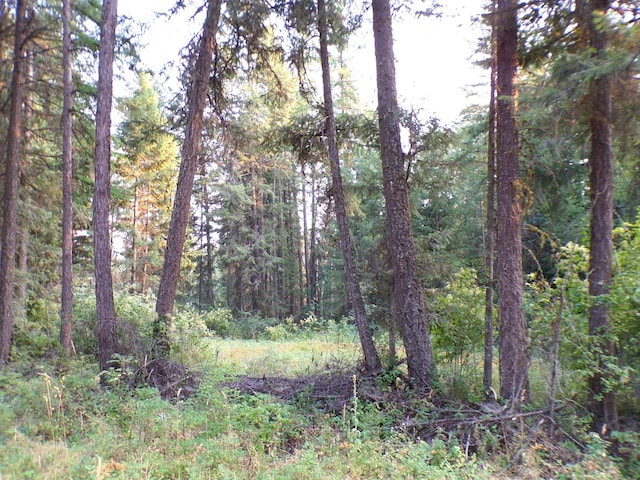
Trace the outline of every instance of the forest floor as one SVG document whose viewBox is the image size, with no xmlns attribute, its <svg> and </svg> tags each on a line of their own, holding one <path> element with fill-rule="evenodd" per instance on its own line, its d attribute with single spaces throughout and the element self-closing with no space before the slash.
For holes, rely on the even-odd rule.
<svg viewBox="0 0 640 480">
<path fill-rule="evenodd" d="M 111 372 L 109 388 L 99 387 L 96 364 L 91 357 L 30 359 L 15 361 L 0 373 L 0 479 L 100 478 L 145 479 L 379 479 L 397 478 L 462 479 L 537 479 L 544 478 L 599 479 L 634 478 L 638 460 L 632 433 L 627 436 L 626 450 L 613 457 L 606 441 L 588 433 L 578 409 L 568 401 L 559 401 L 552 419 L 546 402 L 535 402 L 518 410 L 492 402 L 484 402 L 474 392 L 475 373 L 470 369 L 441 369 L 441 389 L 419 395 L 404 386 L 401 366 L 375 378 L 362 374 L 357 365 L 358 349 L 355 339 L 318 333 L 279 340 L 236 340 L 210 336 L 189 347 L 189 341 L 177 346 L 173 359 L 126 365 L 126 358 L 121 372 Z"/>
</svg>

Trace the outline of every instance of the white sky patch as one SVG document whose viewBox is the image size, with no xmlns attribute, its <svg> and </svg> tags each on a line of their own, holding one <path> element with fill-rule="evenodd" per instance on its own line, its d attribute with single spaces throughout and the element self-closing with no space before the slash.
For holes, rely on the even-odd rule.
<svg viewBox="0 0 640 480">
<path fill-rule="evenodd" d="M 397 17 L 393 21 L 394 53 L 396 60 L 396 77 L 399 102 L 406 108 L 422 109 L 428 114 L 433 114 L 445 123 L 450 124 L 456 120 L 463 109 L 473 103 L 486 104 L 488 99 L 488 73 L 473 63 L 482 57 L 475 52 L 482 33 L 480 25 L 471 21 L 482 13 L 482 0 L 459 0 L 447 3 L 442 9 L 444 15 L 440 17 L 410 17 L 405 14 L 401 18 Z M 357 91 L 361 94 L 363 103 L 369 108 L 375 108 L 377 99 L 375 81 L 375 57 L 373 51 L 373 33 L 370 19 L 366 20 L 362 33 L 352 40 L 353 53 L 351 59 Z"/>
<path fill-rule="evenodd" d="M 428 115 L 434 115 L 447 124 L 455 122 L 462 110 L 471 104 L 486 104 L 488 97 L 488 73 L 473 64 L 481 57 L 476 52 L 478 41 L 482 34 L 481 26 L 471 21 L 482 13 L 482 0 L 453 0 L 444 3 L 443 16 L 414 18 L 406 14 L 395 18 L 393 26 L 395 43 L 396 71 L 399 100 L 403 107 L 421 109 Z M 194 7 L 188 7 L 172 18 L 155 16 L 155 12 L 166 12 L 175 4 L 175 0 L 120 0 L 119 13 L 149 24 L 142 41 L 141 61 L 159 76 L 155 77 L 167 86 L 177 80 L 180 51 L 202 28 L 202 14 L 193 19 Z M 361 30 L 351 39 L 351 53 L 348 57 L 348 64 L 352 72 L 352 79 L 365 108 L 376 109 L 375 59 L 373 48 L 373 35 L 370 8 Z M 175 61 L 173 71 L 168 71 L 167 63 Z M 125 91 L 133 85 L 119 87 Z M 135 86 L 135 78 L 127 80 Z"/>
</svg>

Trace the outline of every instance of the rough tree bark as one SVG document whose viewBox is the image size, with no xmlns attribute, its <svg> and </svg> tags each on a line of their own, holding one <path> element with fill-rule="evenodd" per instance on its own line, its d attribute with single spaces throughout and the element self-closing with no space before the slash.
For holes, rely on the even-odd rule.
<svg viewBox="0 0 640 480">
<path fill-rule="evenodd" d="M 63 133 L 63 162 L 62 183 L 63 205 L 62 232 L 62 266 L 60 343 L 64 352 L 69 356 L 72 352 L 72 340 L 71 336 L 72 328 L 73 279 L 72 268 L 73 224 L 72 177 L 72 75 L 71 52 L 71 34 L 70 30 L 71 12 L 71 0 L 63 0 L 63 111 L 62 115 Z"/>
<path fill-rule="evenodd" d="M 396 85 L 391 14 L 389 0 L 372 0 L 378 98 L 378 110 L 385 202 L 389 243 L 394 277 L 394 294 L 396 310 L 407 356 L 409 375 L 417 389 L 427 389 L 431 386 L 435 369 L 427 316 L 422 295 L 422 289 L 417 273 L 414 243 L 411 228 L 407 183 L 405 178 L 404 159 L 400 141 L 399 114 Z"/>
<path fill-rule="evenodd" d="M 496 232 L 495 217 L 495 169 L 496 155 L 495 151 L 496 143 L 496 101 L 495 97 L 496 85 L 496 70 L 495 39 L 496 29 L 494 24 L 495 20 L 496 4 L 494 0 L 492 7 L 492 52 L 490 78 L 490 96 L 488 126 L 487 173 L 487 219 L 485 268 L 486 272 L 485 311 L 485 332 L 484 345 L 483 384 L 487 398 L 493 397 L 492 377 L 493 373 L 493 327 L 494 305 L 495 273 L 494 269 Z"/>
<path fill-rule="evenodd" d="M 612 279 L 612 264 L 613 246 L 612 239 L 614 206 L 613 201 L 613 183 L 612 116 L 612 81 L 610 73 L 593 80 L 590 86 L 591 114 L 590 122 L 591 132 L 591 152 L 589 157 L 591 214 L 590 228 L 589 293 L 592 303 L 589 313 L 589 333 L 593 338 L 598 355 L 598 364 L 589 381 L 589 396 L 588 407 L 593 417 L 592 422 L 593 430 L 604 435 L 618 427 L 618 417 L 614 391 L 606 387 L 606 378 L 612 374 L 603 357 L 614 355 L 614 347 L 612 339 L 608 338 L 611 328 L 611 323 L 605 297 L 609 293 Z M 607 35 L 602 23 L 596 22 L 596 15 L 604 15 L 610 7 L 610 0 L 582 0 L 577 3 L 577 10 L 585 24 L 588 35 L 588 41 L 596 59 L 602 56 L 607 48 Z"/>
<path fill-rule="evenodd" d="M 113 69 L 117 15 L 117 0 L 103 0 L 99 55 L 99 64 L 96 121 L 93 214 L 94 246 L 94 266 L 97 324 L 98 328 L 98 346 L 99 366 L 101 373 L 111 367 L 113 354 L 119 353 L 120 348 L 117 338 L 115 308 L 113 295 L 109 215 L 110 211 L 111 112 L 113 93 Z"/>
<path fill-rule="evenodd" d="M 518 0 L 498 0 L 496 19 L 497 104 L 496 108 L 497 120 L 497 201 L 498 207 L 497 262 L 499 328 L 500 364 L 500 396 L 515 403 L 528 399 L 528 373 L 529 361 L 527 351 L 526 328 L 523 306 L 523 285 L 521 231 L 522 226 L 521 197 L 523 193 L 519 173 L 518 133 L 516 123 L 517 103 L 515 81 L 517 74 L 517 37 L 518 31 L 517 16 Z"/>
<path fill-rule="evenodd" d="M 14 317 L 13 303 L 14 299 L 15 265 L 18 223 L 18 189 L 20 170 L 20 156 L 25 70 L 25 61 L 23 57 L 26 35 L 25 29 L 26 5 L 26 0 L 17 0 L 16 5 L 15 39 L 14 46 L 9 119 L 9 125 L 6 142 L 7 148 L 4 181 L 3 214 L 2 232 L 0 239 L 0 366 L 7 363 L 10 355 Z"/>
<path fill-rule="evenodd" d="M 188 91 L 188 115 L 184 142 L 182 150 L 182 157 L 167 241 L 162 272 L 156 304 L 156 312 L 158 316 L 154 330 L 154 340 L 156 344 L 155 356 L 166 356 L 169 352 L 170 346 L 167 334 L 174 306 L 187 225 L 189 219 L 190 205 L 197 162 L 197 156 L 202 133 L 203 117 L 211 73 L 215 41 L 222 4 L 222 0 L 209 0 L 207 14 L 192 77 L 192 83 Z"/>
<path fill-rule="evenodd" d="M 328 47 L 328 33 L 326 5 L 324 0 L 318 0 L 318 28 L 320 40 L 320 56 L 322 68 L 324 103 L 325 124 L 332 178 L 332 190 L 334 201 L 336 218 L 338 225 L 340 244 L 344 259 L 346 276 L 349 294 L 364 356 L 366 370 L 371 373 L 381 372 L 382 366 L 373 339 L 367 316 L 358 278 L 355 249 L 351 237 L 346 209 L 337 139 L 336 127 L 333 102 Z"/>
</svg>

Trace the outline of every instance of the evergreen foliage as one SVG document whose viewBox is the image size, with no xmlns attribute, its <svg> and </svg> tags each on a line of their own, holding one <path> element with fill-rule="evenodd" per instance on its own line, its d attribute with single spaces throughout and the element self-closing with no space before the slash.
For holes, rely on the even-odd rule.
<svg viewBox="0 0 640 480">
<path fill-rule="evenodd" d="M 328 157 L 316 33 L 317 5 L 313 0 L 224 1 L 204 112 L 174 315 L 159 323 L 154 307 L 164 257 L 186 119 L 185 90 L 172 97 L 153 75 L 139 71 L 129 94 L 116 99 L 109 220 L 118 340 L 117 368 L 105 372 L 105 388 L 99 388 L 92 217 L 100 1 L 72 1 L 73 123 L 73 359 L 60 354 L 59 329 L 62 198 L 62 22 L 61 1 L 27 1 L 24 96 L 22 100 L 13 313 L 8 364 L 0 367 L 0 477 L 19 478 L 159 477 L 370 478 L 475 478 L 492 477 L 637 478 L 639 470 L 637 419 L 640 412 L 640 210 L 638 16 L 634 2 L 620 2 L 595 24 L 608 34 L 609 49 L 595 57 L 578 23 L 574 1 L 519 3 L 518 62 L 519 206 L 522 210 L 523 307 L 530 360 L 531 403 L 516 415 L 545 411 L 535 437 L 511 436 L 481 420 L 470 430 L 469 410 L 487 408 L 481 370 L 485 276 L 487 107 L 471 106 L 452 127 L 418 109 L 400 111 L 398 117 L 417 272 L 439 372 L 428 392 L 409 394 L 406 353 L 395 316 L 393 273 L 389 240 L 377 113 L 362 107 L 343 54 L 353 33 L 369 35 L 361 2 L 327 2 L 330 66 L 334 72 L 335 122 L 345 202 L 365 309 L 386 369 L 371 384 L 349 383 L 353 397 L 337 414 L 318 407 L 310 389 L 289 400 L 237 391 L 222 384 L 240 376 L 296 377 L 346 364 L 356 372 L 360 353 L 342 257 Z M 613 173 L 613 275 L 609 293 L 595 298 L 589 296 L 589 227 L 590 83 L 611 77 Z M 196 396 L 173 403 L 159 399 L 157 390 L 136 384 L 154 351 L 154 335 L 171 341 L 167 360 L 205 371 Z M 8 141 L 16 1 L 0 2 L 0 143 L 4 159 Z M 615 392 L 621 423 L 610 436 L 590 435 L 588 381 L 602 375 L 604 393 Z M 115 68 L 139 67 L 131 19 L 119 18 Z M 597 299 L 607 307 L 612 328 L 601 339 L 589 334 L 589 312 Z M 449 426 L 444 410 L 457 404 L 455 428 L 420 437 L 419 425 L 434 418 Z M 191 83 L 195 40 L 184 52 L 181 86 Z M 5 161 L 0 169 L 0 193 L 4 195 Z"/>
</svg>

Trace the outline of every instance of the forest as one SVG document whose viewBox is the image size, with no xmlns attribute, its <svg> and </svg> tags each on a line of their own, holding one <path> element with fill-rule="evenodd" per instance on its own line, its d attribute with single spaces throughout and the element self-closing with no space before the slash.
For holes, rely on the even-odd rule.
<svg viewBox="0 0 640 480">
<path fill-rule="evenodd" d="M 394 35 L 405 20 L 445 22 L 453 7 L 433 0 L 179 0 L 156 17 L 170 29 L 186 14 L 194 30 L 178 56 L 157 73 L 144 66 L 143 21 L 119 12 L 117 0 L 0 0 L 0 425 L 0 479 L 292 479 L 539 479 L 640 479 L 640 3 L 636 0 L 488 0 L 473 21 L 479 27 L 473 68 L 482 68 L 489 80 L 483 98 L 465 108 L 451 124 L 437 117 L 429 105 L 407 107 L 397 79 Z M 365 107 L 347 53 L 356 38 L 371 38 L 376 107 Z M 447 46 L 415 45 L 416 62 L 423 51 Z M 429 65 L 424 75 L 439 75 L 439 65 Z M 113 86 L 128 79 L 126 93 Z"/>
</svg>

